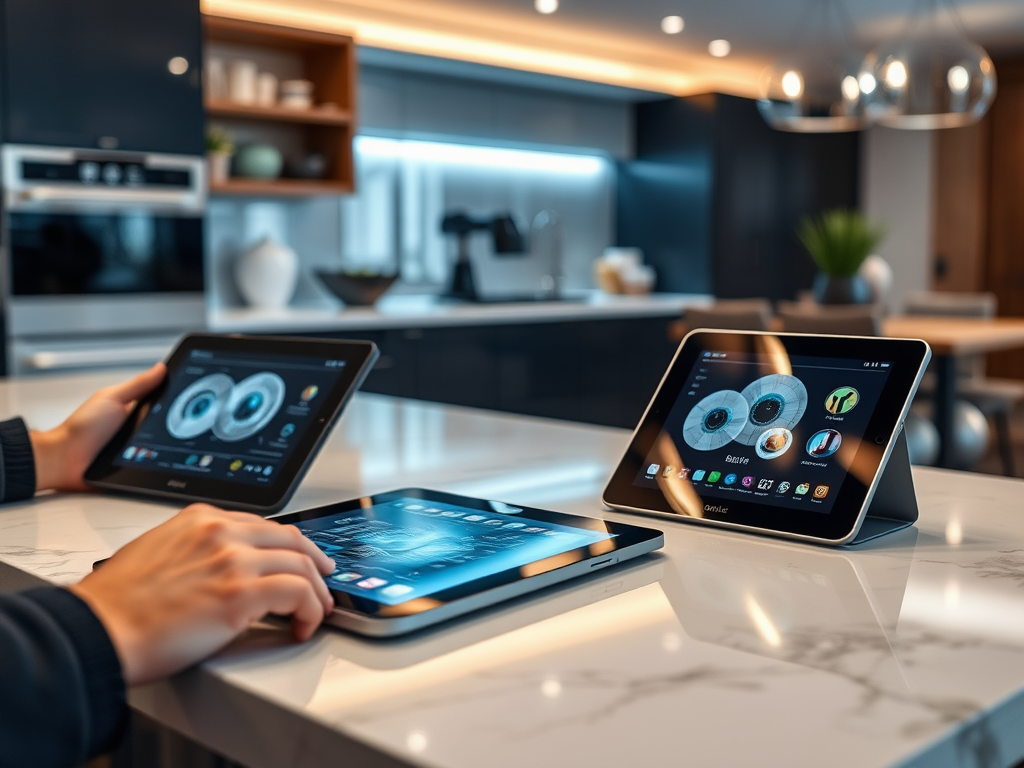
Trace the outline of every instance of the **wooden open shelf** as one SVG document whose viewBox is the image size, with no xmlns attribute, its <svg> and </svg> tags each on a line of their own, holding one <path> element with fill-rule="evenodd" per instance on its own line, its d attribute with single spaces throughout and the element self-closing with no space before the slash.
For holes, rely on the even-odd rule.
<svg viewBox="0 0 1024 768">
<path fill-rule="evenodd" d="M 234 177 L 223 183 L 210 183 L 211 194 L 238 195 L 281 196 L 348 194 L 354 190 L 354 170 L 352 154 L 352 140 L 356 118 L 356 60 L 354 43 L 351 37 L 205 15 L 203 19 L 205 41 L 282 51 L 300 59 L 304 78 L 314 82 L 314 103 L 334 103 L 338 109 L 295 110 L 277 106 L 267 107 L 240 104 L 222 99 L 206 99 L 207 120 L 221 118 L 230 122 L 282 126 L 279 130 L 299 131 L 304 153 L 323 153 L 328 159 L 327 176 L 321 180 L 289 179 L 260 180 Z"/>
<path fill-rule="evenodd" d="M 211 116 L 240 119 L 270 120 L 311 125 L 348 126 L 351 122 L 350 112 L 339 109 L 320 109 L 316 108 L 301 110 L 275 106 L 268 107 L 240 104 L 226 100 L 207 100 L 205 104 L 206 113 Z"/>
</svg>

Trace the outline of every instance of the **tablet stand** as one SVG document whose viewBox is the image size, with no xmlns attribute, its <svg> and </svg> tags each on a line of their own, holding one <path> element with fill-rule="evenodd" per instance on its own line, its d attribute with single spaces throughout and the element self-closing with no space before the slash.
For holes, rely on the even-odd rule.
<svg viewBox="0 0 1024 768">
<path fill-rule="evenodd" d="M 901 428 L 893 449 L 887 462 L 881 470 L 882 474 L 859 532 L 849 546 L 857 545 L 895 531 L 908 527 L 917 521 L 919 514 L 905 430 Z"/>
</svg>

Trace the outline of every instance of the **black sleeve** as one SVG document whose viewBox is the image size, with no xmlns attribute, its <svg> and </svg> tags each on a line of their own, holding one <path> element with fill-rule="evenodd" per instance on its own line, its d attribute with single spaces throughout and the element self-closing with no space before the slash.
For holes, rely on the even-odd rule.
<svg viewBox="0 0 1024 768">
<path fill-rule="evenodd" d="M 0 422 L 0 503 L 24 500 L 32 497 L 35 492 L 36 481 L 34 455 L 26 426 L 21 418 Z"/>
<path fill-rule="evenodd" d="M 111 747 L 121 728 L 127 711 L 124 681 L 116 652 L 103 626 L 86 604 L 71 592 L 53 586 L 0 597 L 0 768 L 31 766 L 38 768 L 75 766 Z"/>
</svg>

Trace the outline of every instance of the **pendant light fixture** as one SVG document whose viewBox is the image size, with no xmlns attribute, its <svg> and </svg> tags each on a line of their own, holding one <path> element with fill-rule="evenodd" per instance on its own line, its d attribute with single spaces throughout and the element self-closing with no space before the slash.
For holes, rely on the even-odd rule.
<svg viewBox="0 0 1024 768">
<path fill-rule="evenodd" d="M 867 109 L 871 119 L 881 125 L 904 129 L 932 129 L 964 126 L 978 121 L 988 109 L 996 94 L 997 85 L 994 65 L 984 49 L 970 40 L 951 0 L 917 0 L 902 36 L 873 50 L 866 58 L 858 78 L 868 102 Z"/>
<path fill-rule="evenodd" d="M 760 81 L 759 111 L 770 126 L 780 130 L 798 132 L 840 132 L 858 130 L 867 126 L 864 100 L 858 79 L 864 60 L 863 51 L 853 39 L 852 26 L 841 0 L 811 0 L 794 37 L 794 43 L 763 72 Z"/>
</svg>

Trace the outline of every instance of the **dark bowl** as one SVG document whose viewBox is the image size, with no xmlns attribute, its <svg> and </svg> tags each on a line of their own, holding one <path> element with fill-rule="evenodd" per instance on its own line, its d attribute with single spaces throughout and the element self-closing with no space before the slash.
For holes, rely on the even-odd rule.
<svg viewBox="0 0 1024 768">
<path fill-rule="evenodd" d="M 333 294 L 347 305 L 358 306 L 368 306 L 374 304 L 392 285 L 397 279 L 399 275 L 365 275 L 342 272 L 331 272 L 324 270 L 316 270 L 315 273 L 318 278 Z"/>
</svg>

